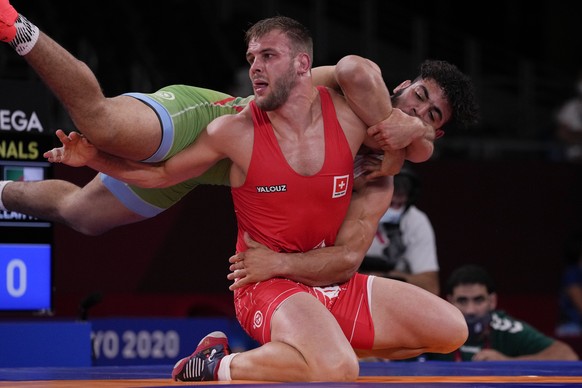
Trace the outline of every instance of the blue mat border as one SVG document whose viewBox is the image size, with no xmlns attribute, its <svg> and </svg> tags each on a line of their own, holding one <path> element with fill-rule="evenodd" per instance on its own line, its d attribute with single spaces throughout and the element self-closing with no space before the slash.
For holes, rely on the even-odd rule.
<svg viewBox="0 0 582 388">
<path fill-rule="evenodd" d="M 461 363 L 428 361 L 430 362 L 361 362 L 360 376 L 570 376 L 582 376 L 582 361 L 522 361 L 470 362 Z M 21 368 L 0 368 L 0 381 L 74 380 L 100 380 L 123 379 L 169 379 L 173 365 L 159 365 L 141 366 L 106 366 L 84 367 L 43 367 Z"/>
</svg>

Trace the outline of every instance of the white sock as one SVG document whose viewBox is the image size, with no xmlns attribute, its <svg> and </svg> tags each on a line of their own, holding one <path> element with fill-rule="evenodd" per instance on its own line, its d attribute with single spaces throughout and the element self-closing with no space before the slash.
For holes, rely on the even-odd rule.
<svg viewBox="0 0 582 388">
<path fill-rule="evenodd" d="M 23 15 L 19 15 L 15 23 L 16 29 L 17 30 L 15 38 L 9 43 L 12 48 L 21 56 L 26 55 L 33 48 L 37 41 L 40 33 L 38 27 L 33 24 L 27 20 Z"/>
<path fill-rule="evenodd" d="M 233 353 L 224 357 L 223 357 L 220 363 L 217 375 L 218 381 L 230 381 L 232 380 L 230 372 L 230 365 L 232 360 L 238 353 Z"/>
<path fill-rule="evenodd" d="M 8 210 L 4 205 L 2 198 L 3 191 L 5 187 L 8 183 L 12 182 L 14 182 L 10 180 L 6 180 L 4 181 L 0 181 L 0 210 L 2 211 L 6 211 Z"/>
</svg>

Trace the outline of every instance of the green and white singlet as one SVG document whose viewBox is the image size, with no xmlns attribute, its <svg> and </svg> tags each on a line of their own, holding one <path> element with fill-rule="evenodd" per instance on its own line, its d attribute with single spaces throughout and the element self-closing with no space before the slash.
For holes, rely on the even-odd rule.
<svg viewBox="0 0 582 388">
<path fill-rule="evenodd" d="M 207 89 L 183 85 L 172 85 L 163 88 L 152 94 L 134 93 L 125 94 L 143 102 L 152 108 L 158 116 L 162 129 L 162 140 L 157 152 L 143 162 L 156 162 L 165 160 L 179 152 L 194 142 L 198 136 L 212 120 L 223 115 L 239 113 L 252 100 L 253 96 L 242 98 Z M 130 210 L 145 217 L 151 217 L 156 216 L 176 203 L 188 193 L 200 184 L 223 185 L 229 186 L 230 160 L 226 159 L 217 163 L 202 175 L 167 188 L 140 188 L 123 182 L 101 173 L 100 177 L 105 186 Z"/>
</svg>

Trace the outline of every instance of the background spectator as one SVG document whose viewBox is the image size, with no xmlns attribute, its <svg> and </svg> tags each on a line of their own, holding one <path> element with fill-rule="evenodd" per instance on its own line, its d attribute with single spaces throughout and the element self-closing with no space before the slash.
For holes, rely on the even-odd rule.
<svg viewBox="0 0 582 388">
<path fill-rule="evenodd" d="M 469 327 L 469 337 L 466 343 L 453 353 L 445 354 L 426 354 L 427 358 L 433 360 L 464 361 L 523 360 L 578 360 L 578 356 L 569 345 L 561 341 L 546 336 L 525 322 L 516 319 L 502 311 L 496 309 L 497 303 L 497 296 L 495 282 L 484 268 L 476 265 L 463 265 L 452 272 L 446 283 L 446 289 L 447 299 L 462 311 Z"/>
<path fill-rule="evenodd" d="M 427 215 L 415 206 L 416 201 L 420 193 L 420 180 L 407 163 L 394 180 L 394 193 L 390 207 L 381 220 L 375 237 L 360 268 L 360 272 L 371 273 L 381 276 L 399 279 L 421 287 L 437 295 L 440 294 L 439 271 L 434 230 Z"/>
</svg>

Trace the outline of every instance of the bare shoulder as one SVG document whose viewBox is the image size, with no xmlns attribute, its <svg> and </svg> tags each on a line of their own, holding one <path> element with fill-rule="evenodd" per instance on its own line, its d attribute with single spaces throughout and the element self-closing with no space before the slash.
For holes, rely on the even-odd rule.
<svg viewBox="0 0 582 388">
<path fill-rule="evenodd" d="M 250 155 L 253 143 L 254 128 L 250 109 L 246 108 L 238 114 L 232 115 L 227 115 L 216 118 L 207 126 L 206 135 L 208 139 L 215 149 L 218 150 L 232 160 L 235 165 L 244 166 L 248 164 L 245 155 Z"/>
<path fill-rule="evenodd" d="M 247 105 L 240 113 L 236 114 L 220 116 L 212 121 L 207 127 L 207 132 L 209 136 L 214 137 L 231 136 L 235 133 L 240 134 L 251 131 L 253 128 L 253 124 L 251 112 Z"/>
</svg>

